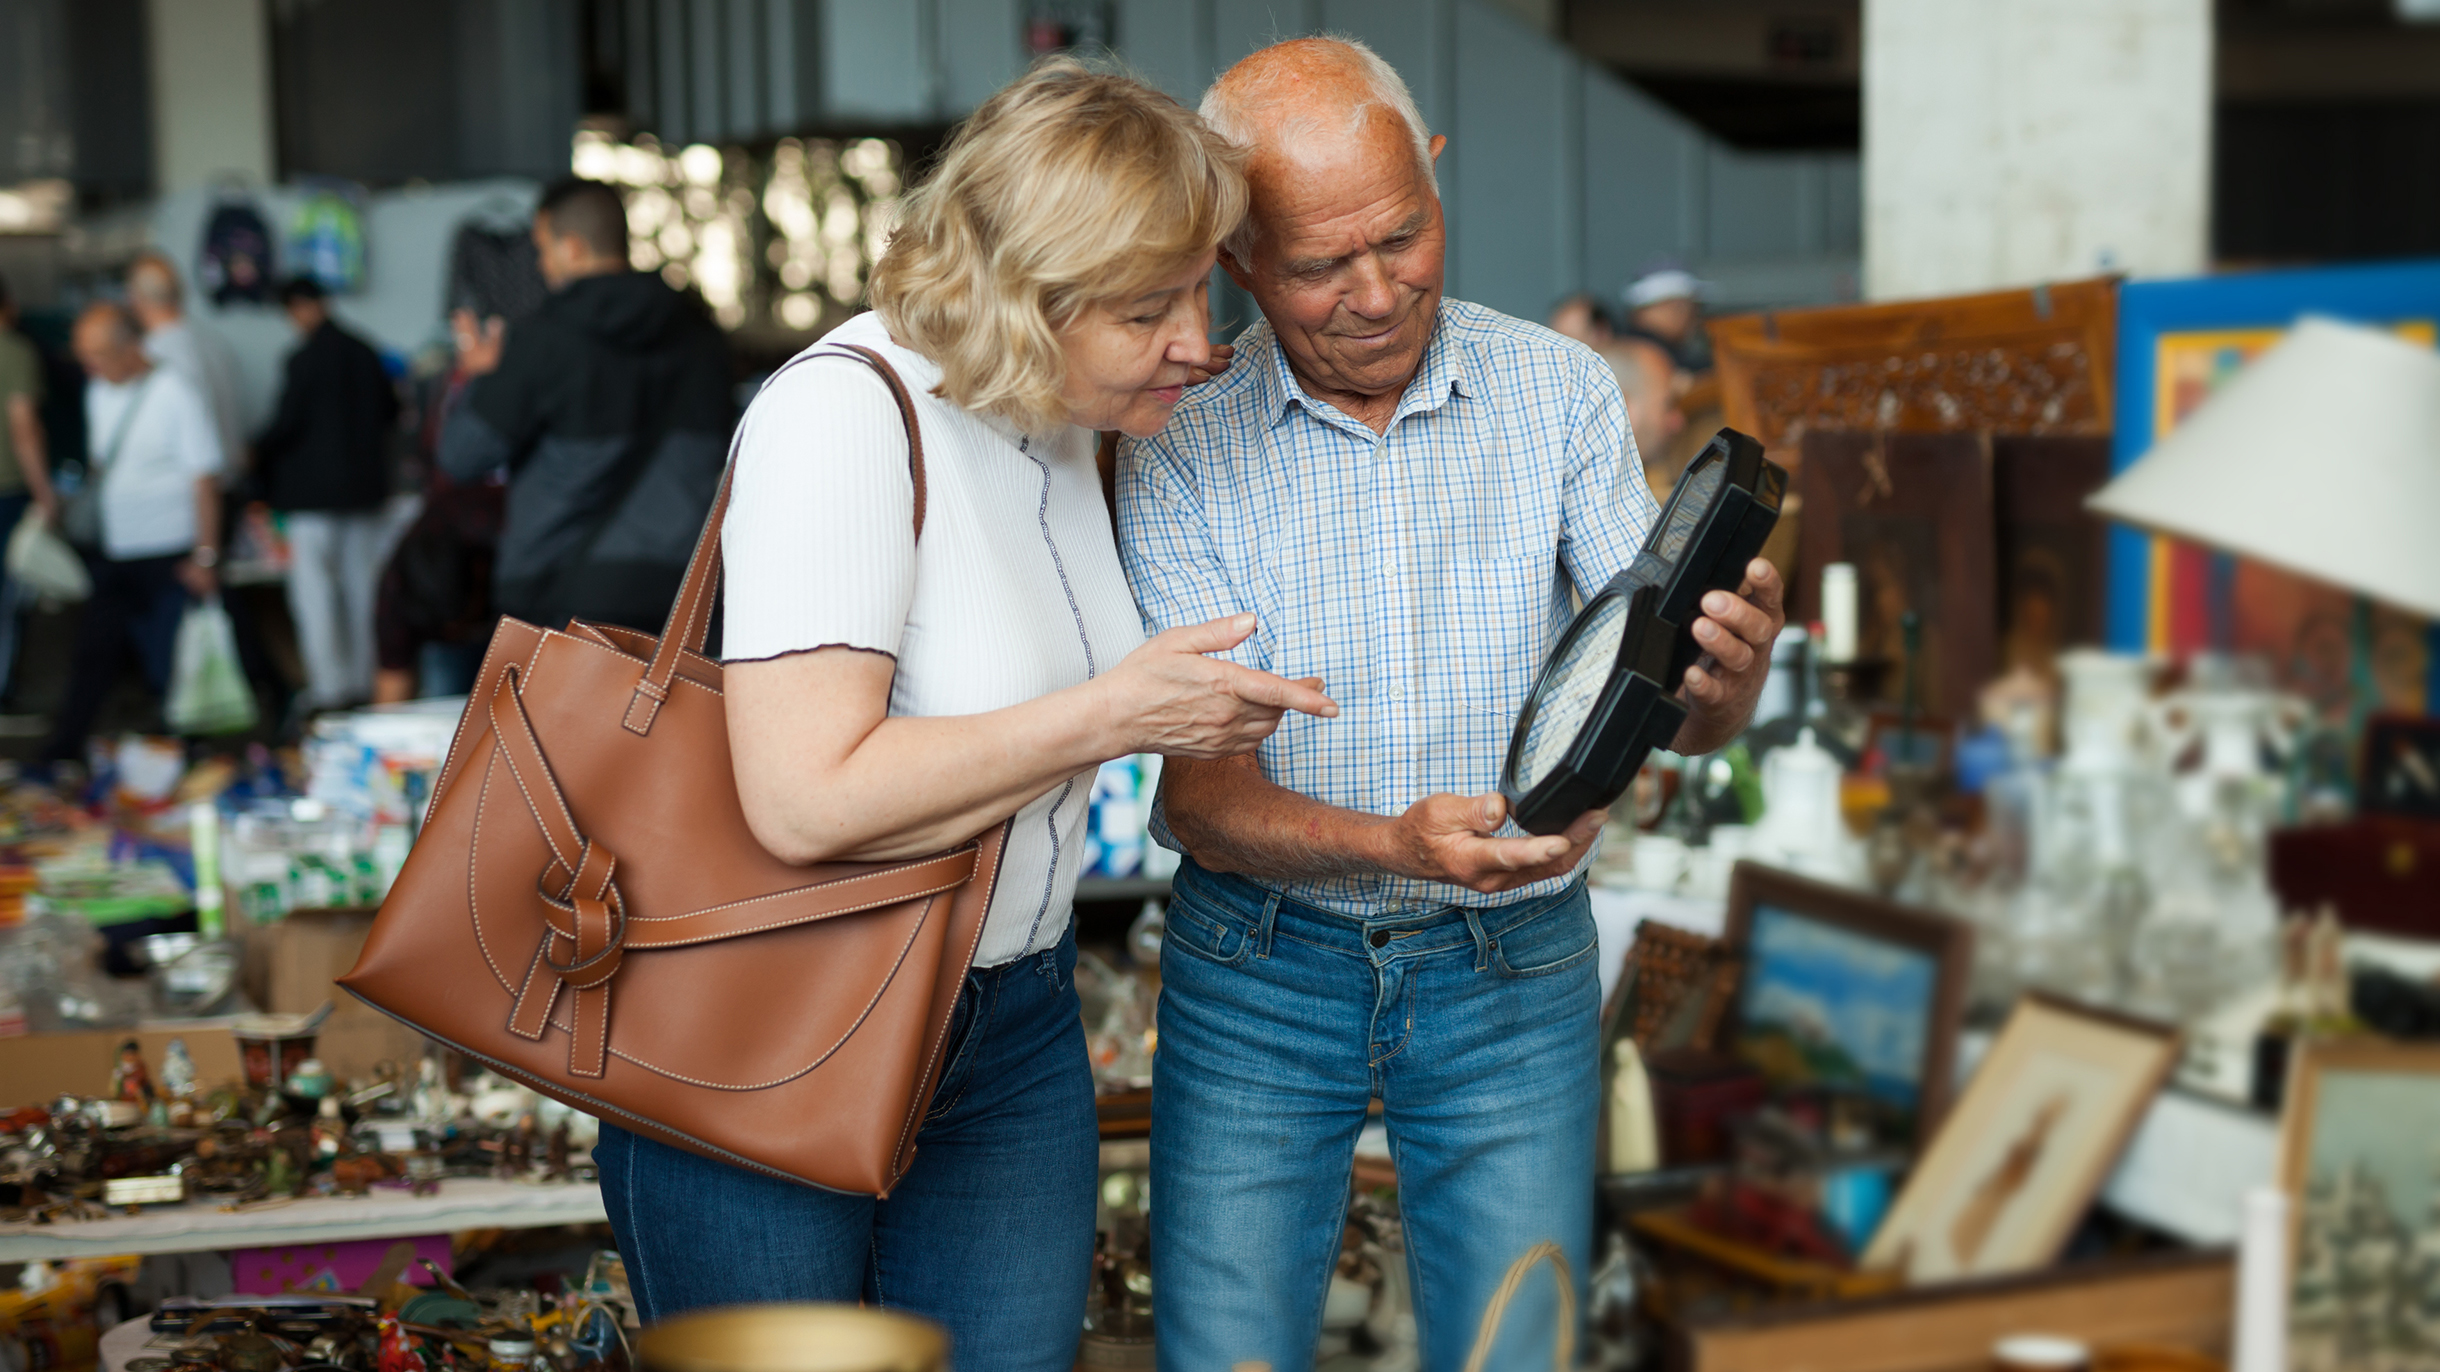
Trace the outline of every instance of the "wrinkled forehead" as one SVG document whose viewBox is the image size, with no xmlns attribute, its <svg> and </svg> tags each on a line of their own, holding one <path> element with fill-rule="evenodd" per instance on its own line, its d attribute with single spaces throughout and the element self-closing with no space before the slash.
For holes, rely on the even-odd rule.
<svg viewBox="0 0 2440 1372">
<path fill-rule="evenodd" d="M 1252 213 L 1263 236 L 1285 244 L 1316 236 L 1385 235 L 1417 218 L 1428 218 L 1437 198 L 1408 129 L 1395 113 L 1376 105 L 1359 112 L 1352 124 L 1342 117 L 1318 119 L 1298 130 L 1285 120 L 1258 149 L 1248 166 Z"/>
</svg>

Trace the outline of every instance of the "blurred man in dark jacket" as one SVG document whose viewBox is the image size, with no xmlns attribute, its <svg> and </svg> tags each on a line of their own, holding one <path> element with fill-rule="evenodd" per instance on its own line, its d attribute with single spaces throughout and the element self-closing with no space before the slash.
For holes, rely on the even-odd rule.
<svg viewBox="0 0 2440 1372">
<path fill-rule="evenodd" d="M 462 311 L 455 320 L 462 369 L 476 378 L 444 427 L 438 460 L 453 479 L 471 482 L 504 465 L 511 474 L 494 576 L 499 612 L 555 627 L 574 617 L 660 630 L 720 478 L 734 410 L 725 339 L 699 299 L 629 267 L 626 215 L 615 190 L 599 183 L 569 179 L 548 189 L 536 209 L 533 233 L 552 297 L 508 336 L 497 320 L 478 324 Z"/>
<path fill-rule="evenodd" d="M 374 673 L 373 605 L 386 542 L 383 508 L 389 492 L 388 446 L 399 411 L 396 389 L 374 348 L 332 321 L 321 285 L 306 277 L 285 283 L 280 299 L 302 341 L 289 357 L 277 415 L 255 444 L 258 479 L 272 508 L 283 513 L 291 559 L 287 590 L 307 677 L 307 709 L 334 709 L 370 700 Z"/>
</svg>

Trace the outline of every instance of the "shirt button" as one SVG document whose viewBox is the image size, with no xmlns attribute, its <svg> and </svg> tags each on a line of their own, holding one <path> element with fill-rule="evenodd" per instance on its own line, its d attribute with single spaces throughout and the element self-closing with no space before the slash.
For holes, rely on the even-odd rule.
<svg viewBox="0 0 2440 1372">
<path fill-rule="evenodd" d="M 1385 946 L 1391 937 L 1388 931 L 1376 929 L 1369 934 L 1370 947 L 1378 948 Z"/>
</svg>

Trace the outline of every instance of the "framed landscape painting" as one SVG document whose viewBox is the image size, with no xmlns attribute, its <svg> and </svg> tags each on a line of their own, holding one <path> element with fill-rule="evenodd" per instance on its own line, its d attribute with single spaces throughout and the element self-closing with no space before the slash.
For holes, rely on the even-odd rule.
<svg viewBox="0 0 2440 1372">
<path fill-rule="evenodd" d="M 1908 1152 L 1929 1136 L 1949 1101 L 1953 1054 L 1972 954 L 1972 929 L 1960 921 L 1753 863 L 1739 863 L 1732 878 L 1725 940 L 1743 956 L 1745 969 L 1736 1000 L 1721 1033 L 1721 1046 L 1758 1066 L 1776 1090 L 1828 1093 L 1862 1116 L 1876 1143 Z"/>
</svg>

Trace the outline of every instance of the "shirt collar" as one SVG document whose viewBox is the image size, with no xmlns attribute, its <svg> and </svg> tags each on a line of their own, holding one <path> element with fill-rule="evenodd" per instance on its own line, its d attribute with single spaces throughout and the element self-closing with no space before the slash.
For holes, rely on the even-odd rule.
<svg viewBox="0 0 2440 1372">
<path fill-rule="evenodd" d="M 1446 297 L 1417 371 L 1409 383 L 1391 420 L 1392 426 L 1408 415 L 1438 409 L 1452 394 L 1470 397 L 1480 392 L 1468 373 L 1461 344 L 1455 339 L 1446 316 Z M 1268 356 L 1269 366 L 1258 374 L 1260 413 L 1271 428 L 1283 421 L 1291 405 L 1303 405 L 1320 420 L 1361 424 L 1306 393 L 1292 371 L 1276 333 L 1267 320 L 1262 323 L 1260 342 Z"/>
</svg>

